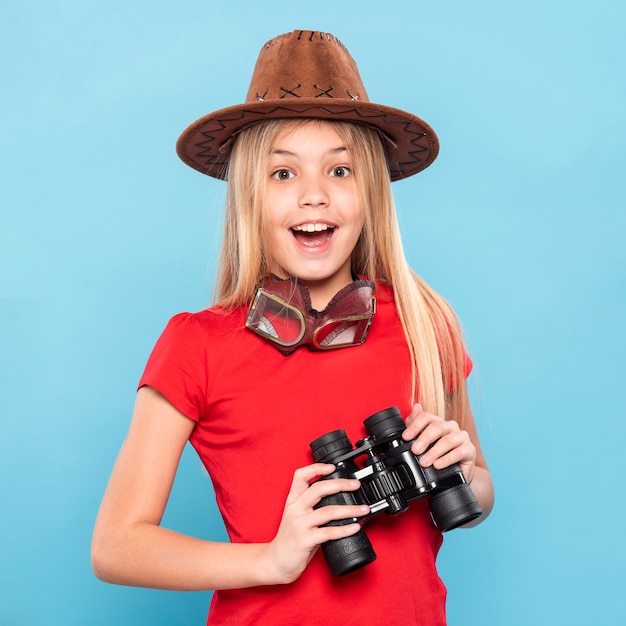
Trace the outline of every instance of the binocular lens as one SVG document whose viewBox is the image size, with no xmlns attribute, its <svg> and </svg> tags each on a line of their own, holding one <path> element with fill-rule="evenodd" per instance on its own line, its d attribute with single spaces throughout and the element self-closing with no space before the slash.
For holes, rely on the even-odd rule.
<svg viewBox="0 0 626 626">
<path fill-rule="evenodd" d="M 322 436 L 310 443 L 310 445 L 315 461 L 322 463 L 332 463 L 340 457 L 352 450 L 352 444 L 348 438 L 344 430 L 337 430 Z"/>
<path fill-rule="evenodd" d="M 393 407 L 380 411 L 369 417 L 364 422 L 365 427 L 368 435 L 381 441 L 390 436 L 398 435 L 404 431 L 406 426 L 398 407 Z"/>
</svg>

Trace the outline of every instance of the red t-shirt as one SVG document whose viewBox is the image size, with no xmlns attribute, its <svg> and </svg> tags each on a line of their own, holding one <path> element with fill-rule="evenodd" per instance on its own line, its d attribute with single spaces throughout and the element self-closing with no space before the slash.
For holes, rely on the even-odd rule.
<svg viewBox="0 0 626 626">
<path fill-rule="evenodd" d="M 231 542 L 269 542 L 275 537 L 295 469 L 313 463 L 309 443 L 325 433 L 344 428 L 353 443 L 365 436 L 363 420 L 378 411 L 397 404 L 404 416 L 410 412 L 411 368 L 405 339 L 389 287 L 376 286 L 377 309 L 367 340 L 362 346 L 317 353 L 301 347 L 288 358 L 263 339 L 244 328 L 246 311 L 242 309 L 228 314 L 212 309 L 193 314 L 183 313 L 172 318 L 151 355 L 140 384 L 154 387 L 196 424 L 190 439 L 213 481 L 217 501 Z M 431 626 L 445 624 L 445 589 L 434 564 L 443 536 L 432 523 L 426 499 L 411 503 L 409 511 L 393 517 L 382 514 L 373 517 L 364 527 L 378 557 L 375 562 L 347 576 L 333 577 L 319 550 L 301 577 L 293 584 L 214 592 L 207 624 L 291 625 L 421 624 Z"/>
</svg>

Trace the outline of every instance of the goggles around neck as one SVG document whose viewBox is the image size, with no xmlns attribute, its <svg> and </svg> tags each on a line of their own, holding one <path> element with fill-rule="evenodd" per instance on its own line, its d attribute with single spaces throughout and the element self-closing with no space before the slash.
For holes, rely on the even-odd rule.
<svg viewBox="0 0 626 626">
<path fill-rule="evenodd" d="M 247 318 L 245 326 L 275 346 L 279 351 L 288 356 L 301 346 L 306 346 L 311 350 L 322 351 L 357 346 L 365 342 L 375 311 L 374 283 L 367 280 L 356 280 L 339 291 L 323 311 L 319 312 L 312 308 L 309 291 L 305 285 L 293 279 L 281 279 L 272 275 L 264 279 L 258 288 Z"/>
</svg>

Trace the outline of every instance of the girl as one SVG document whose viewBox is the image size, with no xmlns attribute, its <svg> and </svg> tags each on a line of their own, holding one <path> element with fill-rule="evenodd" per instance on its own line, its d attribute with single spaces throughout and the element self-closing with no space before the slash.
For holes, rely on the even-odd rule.
<svg viewBox="0 0 626 626">
<path fill-rule="evenodd" d="M 366 524 L 367 534 L 378 556 L 377 561 L 341 578 L 332 575 L 318 548 L 324 542 L 355 535 L 361 524 L 326 525 L 330 522 L 368 515 L 368 506 L 355 504 L 316 506 L 323 497 L 359 489 L 359 482 L 348 478 L 314 479 L 332 474 L 334 465 L 313 462 L 308 444 L 321 435 L 342 427 L 353 442 L 363 437 L 363 419 L 394 404 L 407 416 L 404 439 L 415 439 L 411 451 L 422 456 L 419 464 L 440 469 L 458 463 L 478 500 L 485 518 L 493 505 L 493 489 L 468 402 L 465 379 L 472 365 L 464 350 L 458 322 L 449 306 L 409 269 L 403 254 L 389 182 L 425 169 L 435 159 L 439 145 L 432 129 L 417 116 L 369 101 L 354 61 L 336 37 L 314 31 L 295 31 L 269 41 L 260 52 L 246 103 L 209 114 L 192 124 L 178 140 L 178 153 L 185 162 L 205 174 L 228 180 L 227 212 L 215 307 L 174 317 L 157 343 L 141 380 L 131 425 L 104 496 L 93 536 L 92 559 L 97 577 L 113 583 L 179 590 L 215 590 L 208 624 L 445 624 L 445 589 L 436 572 L 435 558 L 443 537 L 430 518 L 427 498 L 412 502 L 409 511 L 397 516 L 376 515 Z M 160 526 L 183 446 L 190 440 L 211 476 L 231 543 L 205 541 L 176 533 Z"/>
</svg>

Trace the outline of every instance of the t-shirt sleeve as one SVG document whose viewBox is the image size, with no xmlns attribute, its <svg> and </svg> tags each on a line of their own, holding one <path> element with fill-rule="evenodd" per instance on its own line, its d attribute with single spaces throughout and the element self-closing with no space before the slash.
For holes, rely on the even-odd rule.
<svg viewBox="0 0 626 626">
<path fill-rule="evenodd" d="M 199 323 L 191 313 L 181 313 L 170 320 L 157 342 L 149 358 L 138 387 L 149 386 L 161 393 L 172 405 L 189 418 L 198 422 L 205 413 L 207 382 L 207 364 L 205 340 Z"/>
</svg>

